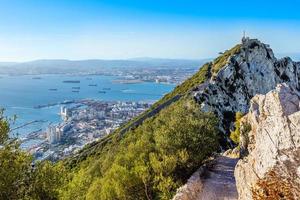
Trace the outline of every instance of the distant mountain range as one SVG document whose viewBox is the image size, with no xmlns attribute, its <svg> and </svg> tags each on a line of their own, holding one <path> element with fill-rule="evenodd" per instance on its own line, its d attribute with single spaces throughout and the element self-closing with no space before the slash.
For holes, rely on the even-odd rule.
<svg viewBox="0 0 300 200">
<path fill-rule="evenodd" d="M 197 68 L 210 59 L 197 60 L 179 59 L 172 59 L 150 58 L 132 58 L 134 59 L 122 60 L 103 60 L 99 59 L 83 60 L 66 60 L 60 59 L 38 60 L 27 62 L 0 62 L 0 74 L 36 74 L 59 73 L 57 74 L 66 73 L 102 73 L 108 70 L 116 69 L 141 68 Z"/>
</svg>

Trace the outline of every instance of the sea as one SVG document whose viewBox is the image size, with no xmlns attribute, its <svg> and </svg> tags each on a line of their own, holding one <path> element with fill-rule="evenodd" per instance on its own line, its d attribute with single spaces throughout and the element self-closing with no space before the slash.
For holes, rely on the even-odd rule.
<svg viewBox="0 0 300 200">
<path fill-rule="evenodd" d="M 6 75 L 0 75 L 0 107 L 5 109 L 4 116 L 11 117 L 16 116 L 16 120 L 10 124 L 12 129 L 20 127 L 11 133 L 15 137 L 24 138 L 28 134 L 37 131 L 45 130 L 51 124 L 55 124 L 61 122 L 60 111 L 60 107 L 59 103 L 67 101 L 86 99 L 90 99 L 108 101 L 134 101 L 155 102 L 165 94 L 171 91 L 175 86 L 174 84 L 166 84 L 150 82 L 140 82 L 128 84 L 116 81 L 121 78 L 118 76 L 91 75 L 78 76 L 80 75 L 20 75 L 16 76 Z M 40 141 L 29 140 L 30 142 L 22 144 L 25 149 Z M 33 121 L 39 121 L 23 127 L 22 126 Z M 53 105 L 40 108 L 38 106 Z"/>
</svg>

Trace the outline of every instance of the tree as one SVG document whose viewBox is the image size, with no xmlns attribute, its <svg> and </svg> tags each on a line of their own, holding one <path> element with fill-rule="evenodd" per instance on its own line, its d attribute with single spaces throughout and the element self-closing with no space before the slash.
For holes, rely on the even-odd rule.
<svg viewBox="0 0 300 200">
<path fill-rule="evenodd" d="M 63 165 L 62 163 L 52 164 L 52 163 L 48 161 L 44 161 L 42 162 L 38 162 L 35 167 L 32 171 L 30 175 L 31 176 L 29 181 L 28 188 L 26 194 L 30 199 L 43 200 L 54 200 L 58 198 L 60 189 L 65 182 L 65 178 L 66 170 Z"/>
<path fill-rule="evenodd" d="M 65 172 L 64 167 L 60 164 L 53 165 L 49 162 L 39 162 L 34 165 L 32 156 L 20 148 L 20 144 L 17 139 L 9 137 L 10 127 L 10 119 L 3 116 L 3 109 L 0 113 L 0 199 L 7 200 L 23 199 L 38 200 L 52 200 L 58 198 L 59 189 L 65 180 Z"/>
<path fill-rule="evenodd" d="M 27 183 L 30 171 L 31 171 L 31 164 L 32 160 L 31 156 L 24 152 L 20 150 L 19 146 L 20 146 L 18 142 L 14 139 L 9 139 L 9 135 L 10 127 L 9 123 L 10 119 L 4 116 L 4 110 L 1 110 L 0 113 L 0 199 L 22 199 L 25 195 L 27 187 Z"/>
</svg>

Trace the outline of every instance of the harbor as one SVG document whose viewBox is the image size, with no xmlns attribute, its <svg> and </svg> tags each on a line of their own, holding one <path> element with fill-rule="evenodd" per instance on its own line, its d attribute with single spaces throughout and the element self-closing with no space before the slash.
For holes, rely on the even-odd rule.
<svg viewBox="0 0 300 200">
<path fill-rule="evenodd" d="M 55 126 L 63 122 L 59 114 L 61 106 L 68 108 L 75 112 L 76 117 L 76 110 L 85 110 L 85 107 L 95 108 L 95 106 L 89 106 L 92 100 L 102 102 L 114 102 L 119 109 L 124 109 L 116 102 L 145 102 L 150 104 L 175 87 L 171 85 L 160 85 L 153 83 L 141 83 L 124 85 L 120 83 L 112 83 L 112 81 L 118 79 L 118 76 L 109 76 L 95 75 L 91 76 L 57 75 L 25 75 L 23 76 L 3 76 L 0 80 L 0 105 L 6 108 L 5 113 L 6 116 L 12 116 L 17 115 L 17 119 L 11 126 L 11 136 L 19 138 L 22 143 L 21 147 L 31 152 L 41 151 L 43 155 L 52 155 L 52 153 L 46 153 L 42 150 L 37 151 L 36 147 L 43 147 L 43 149 L 49 149 L 49 143 L 47 137 L 47 131 L 49 126 Z M 117 114 L 112 111 L 113 114 L 110 119 L 106 116 L 106 129 L 99 124 L 80 124 L 79 127 L 91 127 L 86 129 L 93 131 L 92 127 L 97 127 L 97 129 L 102 130 L 103 133 L 96 134 L 93 137 L 89 136 L 89 140 L 83 138 L 84 143 L 101 138 L 103 134 L 112 131 L 111 127 L 117 127 L 136 113 L 129 111 L 128 115 Z M 55 144 L 51 144 L 51 146 L 59 145 L 58 152 L 62 150 L 61 142 Z M 73 81 L 80 81 L 80 83 L 63 83 L 68 80 Z M 66 140 L 72 143 L 74 137 L 70 137 Z M 110 121 L 114 121 L 116 119 L 116 124 L 111 124 Z M 130 108 L 130 103 L 123 106 Z M 41 155 L 40 152 L 34 155 Z M 65 154 L 58 154 L 65 157 Z M 98 86 L 88 86 L 96 84 Z M 63 136 L 61 141 L 65 141 Z M 80 146 L 81 142 L 76 144 Z M 21 88 L 18 86 L 25 85 Z M 88 109 L 85 113 L 89 113 Z M 75 149 L 79 148 L 77 145 Z"/>
</svg>

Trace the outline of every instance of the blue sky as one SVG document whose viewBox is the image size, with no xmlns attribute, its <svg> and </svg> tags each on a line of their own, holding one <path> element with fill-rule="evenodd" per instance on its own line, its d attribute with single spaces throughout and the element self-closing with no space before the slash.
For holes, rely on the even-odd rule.
<svg viewBox="0 0 300 200">
<path fill-rule="evenodd" d="M 144 57 L 192 58 L 197 59 L 215 57 L 219 51 L 229 48 L 240 41 L 244 29 L 250 37 L 256 37 L 267 43 L 271 44 L 275 52 L 284 54 L 300 52 L 300 1 L 296 0 L 286 0 L 279 3 L 270 0 L 232 1 L 228 0 L 224 1 L 211 0 L 205 1 L 197 0 L 126 0 L 10 0 L 0 0 L 0 61 L 25 61 L 37 59 L 104 59 Z"/>
</svg>

